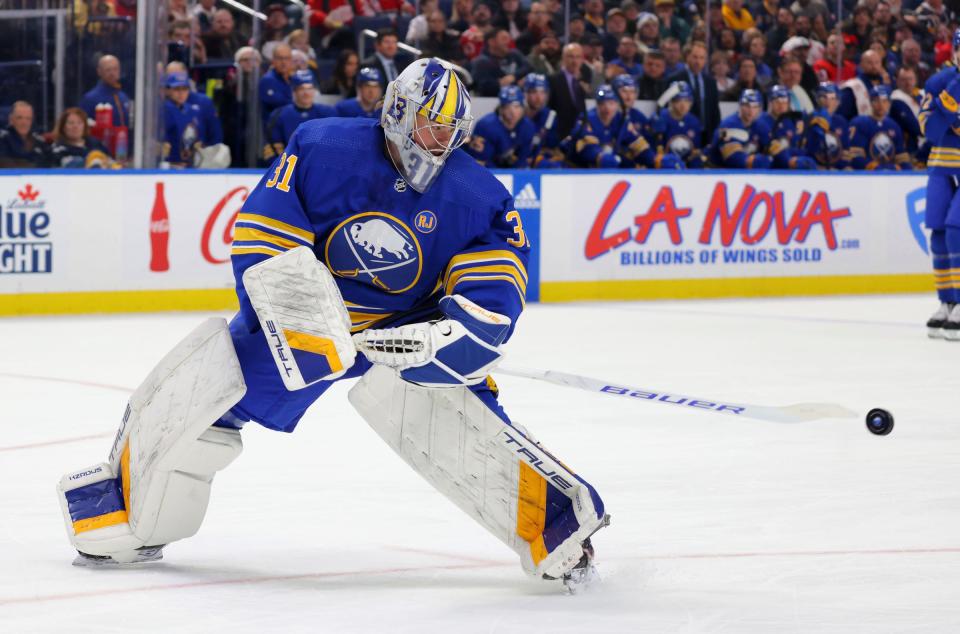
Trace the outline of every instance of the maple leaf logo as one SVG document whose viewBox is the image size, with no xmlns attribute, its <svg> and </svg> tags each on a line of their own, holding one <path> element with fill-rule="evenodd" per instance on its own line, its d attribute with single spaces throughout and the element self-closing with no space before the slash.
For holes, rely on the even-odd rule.
<svg viewBox="0 0 960 634">
<path fill-rule="evenodd" d="M 18 190 L 18 193 L 21 199 L 25 202 L 31 202 L 37 199 L 40 193 L 39 190 L 33 189 L 32 185 L 28 183 L 23 190 Z"/>
</svg>

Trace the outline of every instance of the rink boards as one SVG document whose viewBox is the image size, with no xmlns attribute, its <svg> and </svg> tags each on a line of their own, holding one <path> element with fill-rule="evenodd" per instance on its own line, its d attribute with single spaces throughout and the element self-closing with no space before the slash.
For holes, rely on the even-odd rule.
<svg viewBox="0 0 960 634">
<path fill-rule="evenodd" d="M 498 177 L 513 195 L 532 246 L 528 295 L 532 301 L 732 297 L 926 291 L 933 289 L 923 217 L 926 176 L 769 172 L 753 173 L 713 172 L 685 173 L 565 170 L 498 172 Z M 176 174 L 168 171 L 86 173 L 48 170 L 4 173 L 0 178 L 0 314 L 23 314 L 226 309 L 236 306 L 229 256 L 234 218 L 262 173 L 254 170 Z"/>
</svg>

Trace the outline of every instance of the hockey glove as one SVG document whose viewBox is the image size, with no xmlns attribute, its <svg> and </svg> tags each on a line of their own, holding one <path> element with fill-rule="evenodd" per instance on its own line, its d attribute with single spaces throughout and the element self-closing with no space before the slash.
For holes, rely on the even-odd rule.
<svg viewBox="0 0 960 634">
<path fill-rule="evenodd" d="M 502 356 L 499 347 L 509 330 L 511 322 L 509 317 L 488 311 L 460 295 L 444 296 L 439 303 L 440 310 L 448 318 L 428 323 L 416 323 L 389 329 L 369 329 L 353 336 L 356 346 L 372 363 L 385 365 L 397 369 L 402 379 L 427 387 L 451 387 L 477 384 L 483 381 Z"/>
</svg>

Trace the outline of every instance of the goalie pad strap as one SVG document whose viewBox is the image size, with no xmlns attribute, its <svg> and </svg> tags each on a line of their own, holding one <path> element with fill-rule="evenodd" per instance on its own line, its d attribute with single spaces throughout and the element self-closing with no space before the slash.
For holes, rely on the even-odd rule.
<svg viewBox="0 0 960 634">
<path fill-rule="evenodd" d="M 533 575 L 559 577 L 575 565 L 583 554 L 581 543 L 602 524 L 603 504 L 590 485 L 575 475 L 527 436 L 522 429 L 503 421 L 483 400 L 466 387 L 440 390 L 421 387 L 402 380 L 395 370 L 375 364 L 350 391 L 349 400 L 371 427 L 422 477 L 517 553 L 525 571 Z"/>
</svg>

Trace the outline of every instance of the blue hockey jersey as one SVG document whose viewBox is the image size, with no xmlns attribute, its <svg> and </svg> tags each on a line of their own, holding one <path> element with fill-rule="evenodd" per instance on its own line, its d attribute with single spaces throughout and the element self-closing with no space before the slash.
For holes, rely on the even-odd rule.
<svg viewBox="0 0 960 634">
<path fill-rule="evenodd" d="M 526 117 L 533 125 L 534 131 L 529 158 L 530 166 L 544 168 L 559 167 L 563 165 L 563 153 L 560 149 L 560 140 L 557 130 L 557 112 L 545 106 L 531 116 Z"/>
<path fill-rule="evenodd" d="M 595 107 L 588 111 L 571 133 L 571 138 L 574 143 L 573 155 L 576 162 L 589 167 L 633 167 L 638 166 L 657 167 L 657 157 L 646 136 L 649 129 L 648 119 L 641 113 L 632 109 L 626 118 L 623 113 L 617 112 L 605 126 L 601 120 Z"/>
<path fill-rule="evenodd" d="M 658 154 L 670 152 L 678 156 L 683 162 L 686 167 L 699 168 L 703 166 L 703 157 L 701 151 L 702 124 L 693 114 L 688 113 L 681 119 L 674 118 L 670 113 L 668 108 L 663 108 L 653 123 L 654 137 Z"/>
<path fill-rule="evenodd" d="M 482 165 L 502 168 L 525 167 L 529 165 L 533 140 L 536 132 L 533 123 L 525 117 L 521 118 L 512 130 L 508 130 L 496 112 L 491 112 L 481 118 L 476 125 L 470 143 L 465 148 L 466 152 L 472 156 Z"/>
<path fill-rule="evenodd" d="M 207 95 L 191 90 L 187 98 L 187 104 L 196 104 L 200 109 L 203 122 L 204 135 L 201 141 L 206 146 L 218 144 L 223 142 L 223 137 L 222 126 L 217 113 L 216 108 L 212 100 Z"/>
<path fill-rule="evenodd" d="M 288 145 L 244 203 L 235 225 L 232 259 L 243 320 L 255 331 L 258 322 L 241 282 L 243 272 L 253 264 L 301 245 L 310 247 L 333 274 L 350 313 L 353 331 L 421 321 L 435 313 L 440 296 L 458 293 L 489 310 L 510 316 L 514 325 L 525 304 L 529 242 L 511 196 L 489 171 L 459 149 L 451 154 L 439 176 L 425 194 L 418 193 L 401 180 L 385 150 L 384 133 L 377 122 L 367 119 L 328 118 L 310 121 L 298 127 Z"/>
<path fill-rule="evenodd" d="M 765 153 L 770 141 L 770 130 L 761 118 L 756 119 L 749 126 L 745 126 L 737 112 L 722 120 L 714 134 L 710 149 L 710 161 L 717 166 L 741 169 L 752 168 L 764 169 L 771 167 L 771 159 Z"/>
<path fill-rule="evenodd" d="M 863 115 L 854 118 L 850 123 L 848 134 L 848 147 L 847 154 L 850 167 L 859 170 L 911 170 L 912 166 L 909 155 L 905 151 L 903 134 L 898 124 L 888 117 L 878 120 L 871 116 Z"/>
<path fill-rule="evenodd" d="M 920 125 L 927 142 L 931 146 L 927 164 L 930 174 L 960 175 L 960 108 L 957 103 L 960 98 L 960 73 L 956 67 L 947 67 L 930 78 L 925 85 L 925 94 L 919 116 Z"/>
<path fill-rule="evenodd" d="M 185 166 L 191 166 L 196 148 L 204 146 L 203 140 L 207 134 L 207 120 L 200 105 L 195 103 L 185 102 L 183 106 L 177 106 L 171 99 L 165 99 L 164 104 L 164 122 L 165 130 L 162 154 L 164 160 L 174 165 Z"/>
<path fill-rule="evenodd" d="M 264 158 L 270 160 L 282 153 L 297 127 L 304 122 L 309 120 L 336 116 L 336 112 L 332 106 L 316 104 L 307 109 L 300 109 L 294 102 L 274 111 L 267 126 L 267 143 L 264 149 Z"/>
<path fill-rule="evenodd" d="M 821 108 L 814 111 L 805 132 L 805 144 L 808 154 L 814 158 L 821 167 L 831 169 L 843 169 L 846 165 L 844 157 L 846 150 L 845 144 L 849 125 L 846 119 L 837 113 L 830 115 L 826 109 Z"/>
<path fill-rule="evenodd" d="M 805 127 L 802 113 L 796 112 L 788 112 L 775 119 L 768 117 L 772 123 L 771 130 L 771 137 L 767 152 L 773 160 L 773 167 L 777 169 L 816 169 L 816 162 L 808 156 L 802 145 Z"/>
</svg>

